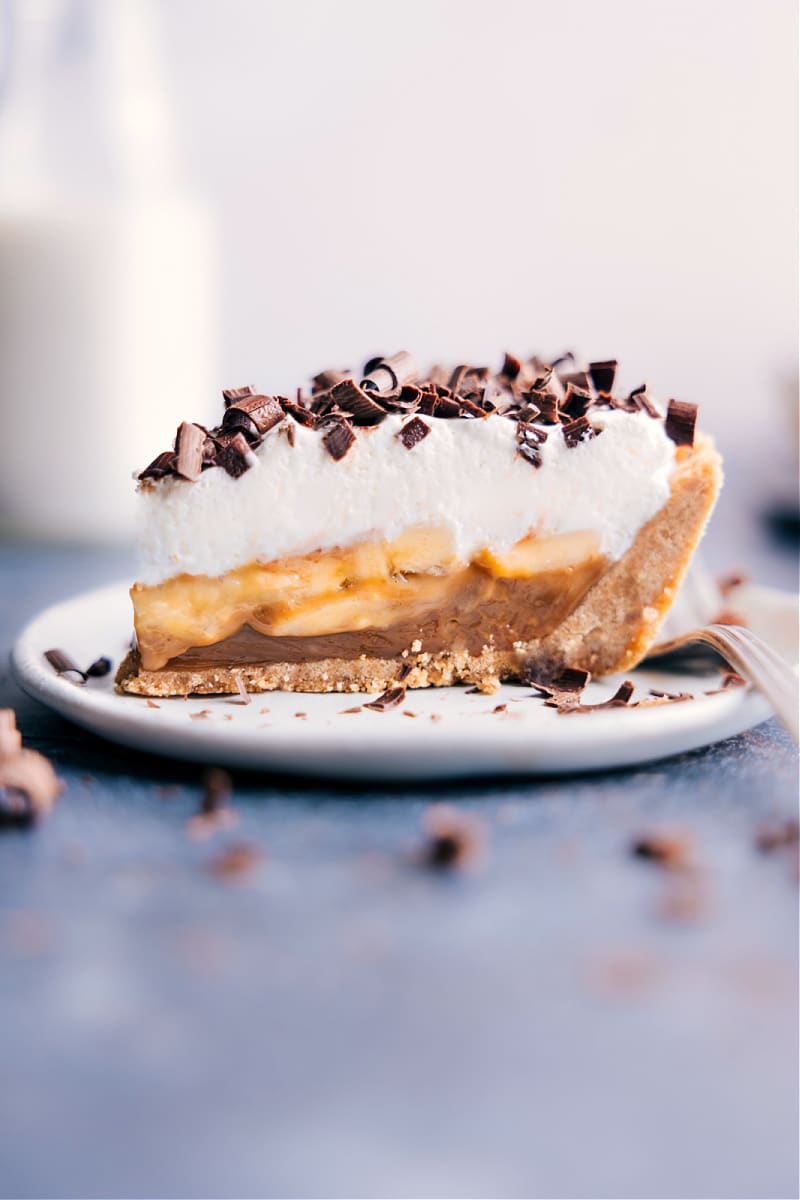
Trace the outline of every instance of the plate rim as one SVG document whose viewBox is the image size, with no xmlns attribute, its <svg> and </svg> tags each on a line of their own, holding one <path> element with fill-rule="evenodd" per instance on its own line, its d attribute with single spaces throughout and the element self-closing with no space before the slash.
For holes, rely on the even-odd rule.
<svg viewBox="0 0 800 1200">
<path fill-rule="evenodd" d="M 385 782 L 509 775 L 575 775 L 640 765 L 701 748 L 751 728 L 771 715 L 770 705 L 752 687 L 698 697 L 687 703 L 569 716 L 547 724 L 547 747 L 541 748 L 533 737 L 523 741 L 516 723 L 496 721 L 481 728 L 470 727 L 468 738 L 445 721 L 377 725 L 393 714 L 364 714 L 376 723 L 363 753 L 353 758 L 352 736 L 311 722 L 296 722 L 280 728 L 280 739 L 255 739 L 253 726 L 235 728 L 235 721 L 204 721 L 201 726 L 176 727 L 172 712 L 159 723 L 145 717 L 146 698 L 121 695 L 105 686 L 80 688 L 50 671 L 42 658 L 41 632 L 50 623 L 65 618 L 65 611 L 119 599 L 130 590 L 128 581 L 116 581 L 63 598 L 32 616 L 15 639 L 10 656 L 12 674 L 24 692 L 68 720 L 112 742 L 180 761 L 213 761 L 243 769 L 337 780 Z M 574 730 L 593 730 L 591 738 L 579 733 L 583 748 L 607 741 L 614 753 L 599 752 L 585 765 L 554 761 L 554 751 L 563 755 L 576 745 Z M 770 602 L 796 606 L 796 596 L 779 589 L 761 587 L 757 590 Z M 187 703 L 219 706 L 231 697 L 195 696 Z M 330 693 L 333 703 L 356 702 L 367 693 Z M 415 745 L 424 749 L 422 762 L 397 761 Z M 420 694 L 450 693 L 464 689 L 419 689 Z M 313 746 L 314 752 L 298 764 L 297 753 Z M 299 697 L 301 693 L 264 693 L 264 697 L 287 696 Z M 620 755 L 617 751 L 622 741 L 636 743 Z M 159 705 L 187 702 L 166 698 Z M 650 747 L 654 739 L 661 745 L 655 752 Z M 506 684 L 503 697 L 515 687 Z M 635 679 L 637 668 L 627 674 Z"/>
</svg>

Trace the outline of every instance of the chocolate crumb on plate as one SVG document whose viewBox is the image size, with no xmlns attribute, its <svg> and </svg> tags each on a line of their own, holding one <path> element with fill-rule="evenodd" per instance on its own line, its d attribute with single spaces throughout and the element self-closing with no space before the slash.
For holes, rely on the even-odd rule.
<svg viewBox="0 0 800 1200">
<path fill-rule="evenodd" d="M 237 672 L 233 672 L 233 676 L 239 695 L 238 701 L 233 701 L 242 705 L 249 705 L 251 702 L 251 698 L 247 690 L 241 675 Z"/>
<path fill-rule="evenodd" d="M 609 709 L 630 707 L 630 701 L 634 691 L 634 686 L 631 681 L 627 680 L 621 683 L 614 694 L 607 700 L 596 703 L 579 703 L 579 697 L 570 694 L 556 693 L 549 699 L 544 702 L 547 707 L 556 707 L 559 713 L 588 713 L 601 711 Z"/>
<path fill-rule="evenodd" d="M 344 710 L 340 710 L 339 715 L 349 715 L 361 712 L 362 710 L 362 706 L 356 706 Z"/>
<path fill-rule="evenodd" d="M 111 671 L 113 663 L 109 657 L 105 656 L 101 656 L 92 663 L 85 671 L 85 675 L 90 678 L 100 678 L 106 676 Z"/>
<path fill-rule="evenodd" d="M 691 447 L 694 443 L 694 438 L 696 419 L 698 410 L 696 405 L 679 401 L 673 399 L 668 402 L 665 430 L 668 436 L 679 446 L 686 445 Z"/>
<path fill-rule="evenodd" d="M 62 650 L 55 648 L 44 652 L 45 658 L 59 676 L 65 677 L 77 684 L 84 684 L 86 680 L 86 674 L 68 654 Z"/>
<path fill-rule="evenodd" d="M 475 867 L 485 854 L 486 834 L 484 825 L 477 819 L 461 812 L 451 805 L 437 803 L 428 807 L 423 814 L 422 823 L 426 839 L 420 855 L 422 864 L 435 869 L 461 869 Z"/>
<path fill-rule="evenodd" d="M 193 713 L 189 714 L 190 719 L 208 719 L 211 715 L 211 710 L 207 709 L 203 709 Z"/>
<path fill-rule="evenodd" d="M 507 710 L 507 704 L 503 703 L 498 705 L 491 711 L 492 715 L 497 714 L 505 713 Z"/>
<path fill-rule="evenodd" d="M 160 709 L 161 706 L 150 698 L 148 698 L 146 702 L 146 706 L 153 709 Z"/>
<path fill-rule="evenodd" d="M 394 707 L 402 703 L 406 695 L 406 688 L 403 686 L 399 686 L 388 689 L 373 701 L 367 703 L 362 707 L 378 712 L 382 712 L 389 708 Z"/>
<path fill-rule="evenodd" d="M 705 695 L 714 695 L 719 694 L 733 688 L 745 687 L 748 686 L 748 681 L 737 672 L 732 670 L 727 670 L 722 673 L 721 685 L 718 688 L 705 691 Z"/>
</svg>

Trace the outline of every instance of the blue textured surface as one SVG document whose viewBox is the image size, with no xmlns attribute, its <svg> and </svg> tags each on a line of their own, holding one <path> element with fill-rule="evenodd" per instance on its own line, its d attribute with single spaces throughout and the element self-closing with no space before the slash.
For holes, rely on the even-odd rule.
<svg viewBox="0 0 800 1200">
<path fill-rule="evenodd" d="M 52 818 L 36 832 L 0 835 L 0 1193 L 4 1196 L 417 1196 L 780 1197 L 797 1195 L 797 887 L 789 854 L 759 855 L 752 842 L 761 821 L 795 811 L 798 769 L 793 748 L 774 722 L 716 747 L 636 771 L 565 780 L 356 791 L 246 775 L 235 779 L 240 827 L 203 844 L 186 837 L 185 822 L 197 803 L 197 769 L 126 752 L 83 733 L 20 695 L 3 665 L 0 704 L 15 706 L 26 742 L 52 757 L 68 786 Z M 4 548 L 0 553 L 2 651 L 32 612 L 66 595 L 128 573 L 121 554 Z M 414 864 L 422 810 L 434 798 L 457 803 L 486 821 L 490 851 L 480 874 L 433 876 Z M 630 857 L 634 835 L 664 826 L 690 832 L 699 866 L 697 888 L 688 893 L 658 868 Z M 222 845 L 254 842 L 266 855 L 260 869 L 232 884 L 213 877 L 207 866 Z M 785 564 L 765 558 L 774 582 L 788 581 Z M 673 912 L 687 894 L 690 912 Z"/>
</svg>

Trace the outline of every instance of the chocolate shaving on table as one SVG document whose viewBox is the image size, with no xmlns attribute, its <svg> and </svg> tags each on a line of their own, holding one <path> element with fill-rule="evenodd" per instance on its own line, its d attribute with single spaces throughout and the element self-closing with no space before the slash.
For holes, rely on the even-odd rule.
<svg viewBox="0 0 800 1200">
<path fill-rule="evenodd" d="M 517 453 L 533 466 L 538 469 L 542 464 L 542 455 L 540 447 L 547 439 L 547 432 L 535 426 L 518 420 L 516 430 Z"/>
<path fill-rule="evenodd" d="M 569 448 L 574 448 L 580 443 L 584 441 L 590 440 L 596 436 L 596 431 L 585 415 L 562 426 L 562 432 L 565 444 Z"/>
<path fill-rule="evenodd" d="M 199 810 L 201 814 L 208 815 L 230 806 L 232 795 L 232 784 L 231 777 L 224 771 L 218 768 L 210 768 L 203 774 L 202 785 L 203 789 L 200 802 Z"/>
<path fill-rule="evenodd" d="M 408 383 L 413 383 L 417 378 L 417 367 L 412 355 L 406 351 L 402 351 L 392 356 L 377 361 L 373 360 L 366 364 L 364 377 L 360 383 L 365 390 L 374 390 L 382 394 L 395 391 Z"/>
<path fill-rule="evenodd" d="M 789 818 L 784 821 L 765 824 L 756 833 L 755 842 L 756 848 L 763 853 L 770 853 L 796 845 L 800 839 L 800 825 L 796 818 Z"/>
<path fill-rule="evenodd" d="M 176 473 L 184 479 L 193 482 L 198 479 L 202 471 L 203 455 L 203 448 L 206 438 L 206 430 L 193 423 L 183 422 L 179 427 L 176 435 L 175 448 L 177 456 Z"/>
<path fill-rule="evenodd" d="M 48 662 L 59 675 L 69 677 L 73 682 L 83 684 L 86 680 L 86 674 L 68 654 L 62 650 L 55 648 L 44 651 L 44 656 Z"/>
<path fill-rule="evenodd" d="M 690 865 L 692 857 L 692 842 L 685 834 L 649 833 L 640 836 L 632 842 L 630 849 L 633 856 L 652 862 L 668 870 L 682 870 Z"/>
<path fill-rule="evenodd" d="M 247 875 L 262 863 L 265 856 L 259 847 L 253 843 L 243 842 L 220 850 L 209 863 L 208 868 L 212 875 L 219 879 L 224 881 Z"/>
<path fill-rule="evenodd" d="M 87 677 L 96 678 L 104 677 L 112 670 L 112 660 L 106 656 L 102 656 L 97 659 L 86 669 L 85 674 Z"/>
<path fill-rule="evenodd" d="M 255 460 L 253 453 L 244 435 L 238 432 L 228 438 L 220 438 L 217 442 L 217 462 L 232 478 L 237 478 L 244 474 L 253 464 Z"/>
<path fill-rule="evenodd" d="M 324 427 L 327 431 L 323 437 L 323 442 L 327 451 L 336 462 L 343 459 L 357 438 L 351 426 L 347 420 L 342 417 L 338 417 Z"/>
<path fill-rule="evenodd" d="M 336 384 L 331 390 L 329 394 L 332 403 L 343 412 L 349 413 L 355 425 L 364 426 L 374 425 L 382 421 L 386 415 L 386 409 L 374 399 L 352 379 L 348 378 Z"/>
<path fill-rule="evenodd" d="M 362 707 L 378 712 L 382 712 L 389 708 L 397 706 L 404 701 L 406 694 L 406 687 L 401 685 L 388 689 L 373 701 L 367 703 Z"/>
<path fill-rule="evenodd" d="M 256 394 L 237 401 L 229 406 L 223 418 L 223 429 L 229 429 L 233 423 L 240 422 L 244 419 L 250 423 L 257 434 L 263 435 L 283 420 L 284 412 L 280 402 L 277 398 L 260 394 Z"/>
<path fill-rule="evenodd" d="M 22 747 L 21 738 L 17 729 L 15 712 L 10 709 L 0 709 L 0 829 L 9 829 L 30 827 L 50 812 L 63 786 L 53 769 L 51 763 L 39 753 Z"/>
<path fill-rule="evenodd" d="M 673 399 L 668 402 L 665 424 L 665 430 L 668 436 L 679 446 L 685 445 L 692 446 L 694 442 L 694 438 L 697 410 L 696 405 L 679 401 Z"/>
<path fill-rule="evenodd" d="M 616 360 L 605 360 L 589 363 L 589 373 L 594 387 L 597 392 L 604 395 L 611 395 L 613 388 L 618 364 Z"/>
<path fill-rule="evenodd" d="M 483 856 L 486 844 L 486 833 L 484 825 L 476 819 L 449 805 L 439 803 L 429 806 L 423 815 L 423 828 L 426 840 L 419 857 L 423 865 L 436 869 L 459 869 L 475 865 Z"/>
<path fill-rule="evenodd" d="M 411 450 L 430 433 L 430 426 L 418 417 L 415 416 L 403 426 L 397 435 L 407 450 Z"/>
<path fill-rule="evenodd" d="M 256 389 L 251 384 L 243 387 L 227 389 L 223 389 L 222 394 L 226 407 L 229 405 L 244 399 L 249 396 L 255 395 Z"/>
</svg>

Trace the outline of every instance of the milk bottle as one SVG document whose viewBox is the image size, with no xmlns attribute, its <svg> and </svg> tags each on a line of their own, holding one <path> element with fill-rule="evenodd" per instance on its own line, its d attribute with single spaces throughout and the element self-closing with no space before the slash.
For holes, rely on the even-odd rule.
<svg viewBox="0 0 800 1200">
<path fill-rule="evenodd" d="M 11 41 L 0 123 L 0 532 L 49 540 L 120 540 L 132 535 L 134 473 L 170 444 L 183 418 L 212 424 L 217 402 L 214 236 L 209 213 L 179 182 L 152 24 L 156 13 L 147 0 L 118 0 L 81 9 L 92 45 L 64 60 L 65 22 L 74 19 L 74 5 L 23 0 L 12 11 Z"/>
</svg>

